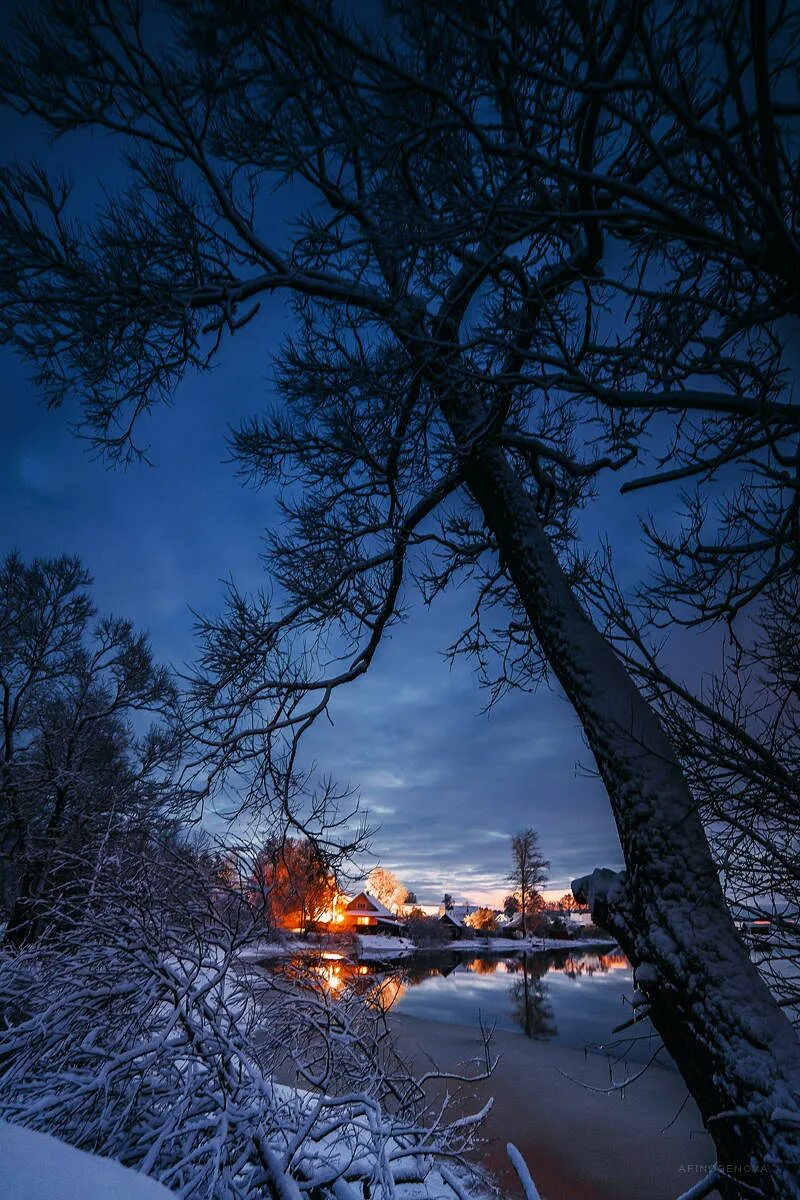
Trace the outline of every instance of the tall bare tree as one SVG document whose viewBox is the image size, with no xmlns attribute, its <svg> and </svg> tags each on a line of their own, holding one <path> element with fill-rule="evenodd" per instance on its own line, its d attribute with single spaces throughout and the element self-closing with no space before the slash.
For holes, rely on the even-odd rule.
<svg viewBox="0 0 800 1200">
<path fill-rule="evenodd" d="M 263 918 L 269 927 L 298 928 L 305 933 L 332 903 L 336 894 L 336 880 L 314 843 L 296 838 L 275 836 L 258 853 L 254 862 L 251 883 L 256 904 L 263 912 Z"/>
<path fill-rule="evenodd" d="M 529 827 L 512 836 L 511 841 L 511 851 L 512 865 L 508 880 L 514 887 L 519 899 L 522 936 L 527 936 L 526 917 L 536 908 L 537 902 L 541 905 L 540 887 L 546 882 L 548 877 L 549 861 L 545 859 L 541 851 L 537 832 Z"/>
<path fill-rule="evenodd" d="M 133 0 L 71 0 L 26 8 L 1 68 L 5 101 L 59 133 L 102 127 L 128 151 L 132 183 L 85 226 L 68 216 L 68 187 L 35 167 L 6 168 L 0 184 L 2 331 L 31 361 L 50 404 L 78 391 L 93 437 L 116 457 L 135 455 L 138 420 L 194 367 L 205 369 L 224 340 L 258 318 L 264 300 L 281 291 L 294 303 L 295 329 L 279 361 L 280 404 L 236 433 L 233 446 L 246 475 L 283 489 L 285 525 L 271 536 L 271 573 L 288 600 L 283 611 L 233 593 L 228 612 L 208 623 L 194 716 L 218 767 L 253 771 L 255 799 L 299 793 L 298 739 L 340 686 L 366 672 L 413 579 L 428 599 L 466 576 L 476 585 L 474 619 L 452 647 L 477 656 L 494 696 L 554 674 L 575 709 L 609 796 L 627 865 L 623 877 L 600 872 L 580 889 L 632 958 L 654 1022 L 694 1094 L 719 1152 L 718 1185 L 732 1195 L 741 1187 L 721 1164 L 748 1164 L 747 1185 L 773 1197 L 797 1196 L 800 1045 L 738 939 L 682 759 L 587 600 L 588 565 L 576 541 L 577 515 L 615 471 L 633 498 L 644 488 L 698 485 L 681 531 L 648 529 L 662 572 L 654 598 L 672 618 L 714 622 L 743 611 L 798 566 L 798 409 L 787 386 L 786 329 L 800 311 L 799 178 L 795 134 L 798 15 L 788 3 L 559 3 L 435 6 L 404 0 L 362 29 L 333 5 L 296 0 L 164 3 L 153 22 Z M 282 236 L 271 236 L 268 203 L 275 184 L 292 180 L 303 212 Z"/>
</svg>

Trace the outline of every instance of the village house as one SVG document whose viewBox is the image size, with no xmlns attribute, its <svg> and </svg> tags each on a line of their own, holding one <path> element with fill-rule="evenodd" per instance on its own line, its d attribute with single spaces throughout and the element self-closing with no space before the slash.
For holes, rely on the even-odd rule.
<svg viewBox="0 0 800 1200">
<path fill-rule="evenodd" d="M 344 929 L 349 929 L 360 933 L 383 932 L 399 935 L 405 927 L 405 920 L 393 913 L 375 897 L 363 890 L 345 904 L 342 924 Z"/>
<path fill-rule="evenodd" d="M 457 913 L 455 909 L 446 909 L 439 918 L 440 925 L 443 927 L 443 931 L 447 936 L 453 940 L 457 939 L 463 936 L 465 932 L 463 921 Z"/>
<path fill-rule="evenodd" d="M 471 932 L 468 926 L 467 918 L 476 911 L 476 905 L 467 904 L 453 905 L 446 908 L 442 904 L 439 908 L 439 920 L 448 936 L 454 939 L 467 935 Z"/>
</svg>

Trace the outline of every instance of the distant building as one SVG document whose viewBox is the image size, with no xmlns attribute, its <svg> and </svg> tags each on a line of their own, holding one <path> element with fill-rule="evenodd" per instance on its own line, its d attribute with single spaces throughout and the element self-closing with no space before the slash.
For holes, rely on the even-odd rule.
<svg viewBox="0 0 800 1200">
<path fill-rule="evenodd" d="M 738 924 L 739 929 L 745 941 L 758 943 L 759 942 L 769 941 L 772 937 L 773 932 L 771 919 L 765 917 L 755 918 L 750 917 L 739 921 Z"/>
<path fill-rule="evenodd" d="M 454 915 L 462 925 L 466 917 L 476 910 L 477 906 L 468 903 L 456 904 L 449 906 L 446 910 L 443 904 L 439 905 L 437 911 L 440 918 L 447 914 Z"/>
<path fill-rule="evenodd" d="M 359 932 L 385 932 L 399 934 L 405 926 L 405 921 L 394 914 L 376 898 L 363 890 L 347 903 L 344 910 L 344 927 Z"/>
<path fill-rule="evenodd" d="M 457 910 L 454 908 L 443 911 L 439 921 L 448 937 L 454 940 L 463 936 L 465 931 L 462 918 L 458 914 Z"/>
</svg>

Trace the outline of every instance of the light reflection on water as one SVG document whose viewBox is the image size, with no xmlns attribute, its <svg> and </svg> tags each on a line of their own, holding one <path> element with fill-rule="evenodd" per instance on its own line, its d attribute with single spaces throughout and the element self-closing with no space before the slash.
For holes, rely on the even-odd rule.
<svg viewBox="0 0 800 1200">
<path fill-rule="evenodd" d="M 479 955 L 447 950 L 421 953 L 399 964 L 355 963 L 335 953 L 263 965 L 269 970 L 283 974 L 311 973 L 312 978 L 334 996 L 347 987 L 364 995 L 370 1002 L 409 1017 L 476 1027 L 480 1021 L 495 1023 L 497 1028 L 580 1048 L 612 1041 L 612 1030 L 631 1016 L 632 971 L 621 951 L 563 951 L 547 954 Z M 652 1054 L 648 1022 L 641 1022 L 633 1032 L 646 1039 L 626 1046 L 626 1056 L 635 1059 Z"/>
</svg>

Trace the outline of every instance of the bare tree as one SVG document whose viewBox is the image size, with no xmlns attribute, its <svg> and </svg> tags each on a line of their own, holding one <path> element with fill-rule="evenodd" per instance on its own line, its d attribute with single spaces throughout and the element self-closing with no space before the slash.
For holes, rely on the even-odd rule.
<svg viewBox="0 0 800 1200">
<path fill-rule="evenodd" d="M 512 836 L 511 843 L 512 867 L 507 879 L 514 887 L 518 899 L 522 934 L 524 938 L 527 934 L 526 917 L 543 903 L 539 889 L 548 879 L 549 861 L 544 858 L 539 846 L 538 833 L 529 827 Z"/>
<path fill-rule="evenodd" d="M 191 808 L 192 795 L 176 781 L 182 745 L 175 717 L 176 691 L 168 671 L 154 663 L 147 640 L 126 621 L 110 617 L 97 619 L 87 591 L 91 578 L 77 559 L 67 557 L 26 563 L 15 553 L 0 562 L 0 688 L 2 692 L 3 751 L 0 766 L 0 869 L 8 936 L 17 942 L 36 934 L 45 894 L 64 880 L 70 854 L 91 844 L 107 851 L 122 838 L 145 837 L 153 821 L 179 817 Z M 135 734 L 131 721 L 141 713 L 153 719 L 149 727 Z"/>
<path fill-rule="evenodd" d="M 624 492 L 697 483 L 681 535 L 649 529 L 662 574 L 656 602 L 710 622 L 744 611 L 769 584 L 798 566 L 798 410 L 786 388 L 785 331 L 800 309 L 796 141 L 798 18 L 788 5 L 612 3 L 434 7 L 406 0 L 363 29 L 321 2 L 165 3 L 165 20 L 148 23 L 136 4 L 75 0 L 26 10 L 2 66 L 5 100 L 58 133 L 100 126 L 121 140 L 132 157 L 132 184 L 85 229 L 68 217 L 68 188 L 36 168 L 7 168 L 1 185 L 3 333 L 31 360 L 51 404 L 78 390 L 93 437 L 114 456 L 134 455 L 139 418 L 193 367 L 206 368 L 224 339 L 255 319 L 268 296 L 284 291 L 294 302 L 295 330 L 279 361 L 280 405 L 238 432 L 233 445 L 246 475 L 282 488 L 286 523 L 271 539 L 270 565 L 287 607 L 232 594 L 227 613 L 208 622 L 193 714 L 215 772 L 250 769 L 254 803 L 277 796 L 288 811 L 308 783 L 297 769 L 298 738 L 342 685 L 366 672 L 413 579 L 428 599 L 466 577 L 476 586 L 474 617 L 452 648 L 476 655 L 494 696 L 553 674 L 574 706 L 611 801 L 627 868 L 623 877 L 601 872 L 579 889 L 632 957 L 654 1021 L 695 1096 L 723 1162 L 756 1164 L 747 1182 L 771 1197 L 796 1196 L 800 1045 L 736 934 L 681 756 L 584 598 L 588 566 L 576 542 L 576 515 L 610 473 L 624 471 Z M 283 240 L 267 235 L 266 198 L 276 181 L 293 179 L 312 201 Z M 708 485 L 721 499 L 718 521 L 707 528 Z M 323 787 L 317 813 L 338 799 Z"/>
<path fill-rule="evenodd" d="M 376 867 L 369 874 L 367 884 L 368 888 L 373 895 L 392 912 L 398 912 L 405 901 L 408 894 L 408 889 L 392 871 L 382 867 Z"/>
<path fill-rule="evenodd" d="M 690 681 L 676 678 L 664 662 L 659 631 L 626 601 L 608 567 L 595 583 L 595 604 L 607 614 L 608 632 L 661 716 L 679 755 L 703 818 L 729 903 L 741 921 L 767 921 L 770 934 L 758 943 L 758 968 L 796 1026 L 800 1018 L 798 971 L 800 964 L 800 878 L 796 848 L 800 834 L 800 664 L 797 651 L 800 640 L 800 611 L 797 579 L 788 576 L 767 586 L 747 623 L 745 643 L 738 636 L 738 621 L 719 650 L 719 669 Z"/>
</svg>

